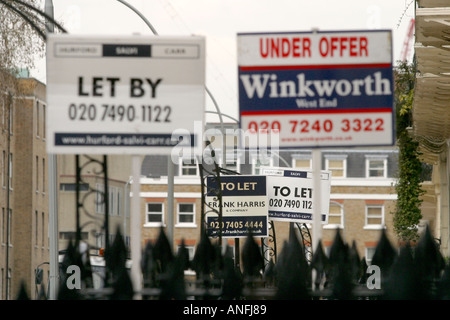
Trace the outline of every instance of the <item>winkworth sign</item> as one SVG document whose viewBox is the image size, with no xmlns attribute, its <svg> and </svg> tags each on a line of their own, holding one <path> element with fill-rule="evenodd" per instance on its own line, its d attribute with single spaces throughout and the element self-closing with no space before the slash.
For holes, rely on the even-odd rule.
<svg viewBox="0 0 450 320">
<path fill-rule="evenodd" d="M 393 145 L 395 140 L 393 106 L 392 40 L 391 31 L 383 30 L 364 31 L 302 32 L 270 33 L 238 33 L 238 66 L 239 100 L 241 128 L 256 133 L 278 132 L 280 137 L 280 147 L 363 146 Z"/>
</svg>

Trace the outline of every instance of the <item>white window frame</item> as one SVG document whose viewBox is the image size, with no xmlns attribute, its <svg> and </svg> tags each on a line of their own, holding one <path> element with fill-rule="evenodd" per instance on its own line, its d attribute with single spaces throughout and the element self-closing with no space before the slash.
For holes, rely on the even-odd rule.
<svg viewBox="0 0 450 320">
<path fill-rule="evenodd" d="M 42 103 L 42 117 L 43 121 L 42 128 L 42 140 L 45 141 L 46 139 L 46 104 L 44 103 Z"/>
<path fill-rule="evenodd" d="M 331 171 L 333 174 L 333 170 L 341 170 L 341 168 L 336 168 L 330 167 L 329 162 L 332 161 L 342 161 L 343 168 L 342 166 L 343 173 L 342 176 L 334 176 L 331 173 L 331 177 L 334 179 L 342 179 L 347 178 L 347 156 L 345 155 L 326 155 L 325 158 L 325 170 Z"/>
<path fill-rule="evenodd" d="M 238 172 L 240 172 L 240 167 L 241 163 L 240 159 L 240 155 L 237 150 L 238 149 L 234 149 L 233 152 L 227 152 L 225 156 L 226 166 L 227 169 L 232 170 Z M 231 164 L 231 166 L 229 162 L 231 161 L 235 163 L 236 164 Z M 222 163 L 222 161 L 224 160 L 220 159 L 220 163 Z"/>
<path fill-rule="evenodd" d="M 272 156 L 271 155 L 268 159 L 268 163 L 262 163 L 259 165 L 257 165 L 257 163 L 260 159 L 260 155 L 252 155 L 251 158 L 251 169 L 252 175 L 258 175 L 257 168 L 259 171 L 259 167 L 264 166 L 272 167 L 273 165 L 274 160 Z"/>
<path fill-rule="evenodd" d="M 176 223 L 175 227 L 197 227 L 196 222 L 196 204 L 193 202 L 178 202 L 177 204 L 177 208 Z M 193 214 L 192 215 L 192 222 L 184 222 L 180 221 L 180 214 L 185 215 Z M 180 206 L 182 205 L 192 205 L 192 213 L 190 212 L 180 212 Z"/>
<path fill-rule="evenodd" d="M 186 248 L 188 252 L 188 256 L 190 262 L 191 261 L 194 259 L 196 246 L 194 245 L 188 245 L 184 244 L 185 250 Z M 181 244 L 178 244 L 176 250 L 176 252 L 177 254 L 181 247 Z"/>
<path fill-rule="evenodd" d="M 40 108 L 40 104 L 38 100 L 36 100 L 36 138 L 40 138 Z"/>
<path fill-rule="evenodd" d="M 9 156 L 9 171 L 8 175 L 9 179 L 9 189 L 12 190 L 13 190 L 13 163 L 14 165 L 13 158 L 13 153 L 10 153 Z"/>
<path fill-rule="evenodd" d="M 344 227 L 344 220 L 345 222 L 344 215 L 344 208 L 343 204 L 340 203 L 335 201 L 330 201 L 330 209 L 332 205 L 334 206 L 338 206 L 340 210 L 340 212 L 339 214 L 335 214 L 330 211 L 332 210 L 329 210 L 329 217 L 332 216 L 339 216 L 340 218 L 340 223 L 338 224 L 329 223 L 323 226 L 324 229 L 343 229 Z"/>
<path fill-rule="evenodd" d="M 194 245 L 187 245 L 185 244 L 184 246 L 187 250 L 188 251 L 188 255 L 189 261 L 193 261 L 195 254 L 196 246 Z M 195 271 L 190 268 L 186 270 L 184 270 L 184 275 L 192 275 L 192 276 L 196 275 Z M 181 246 L 181 244 L 178 244 L 176 250 L 177 250 L 176 252 L 177 254 Z"/>
<path fill-rule="evenodd" d="M 44 156 L 42 159 L 42 193 L 45 194 L 46 192 L 46 162 Z"/>
<path fill-rule="evenodd" d="M 184 177 L 197 177 L 199 176 L 199 172 L 197 160 L 195 157 L 192 157 L 188 158 L 179 158 L 179 174 L 177 175 Z M 195 168 L 195 174 L 184 174 L 183 171 L 184 168 L 189 169 Z M 193 161 L 195 165 L 194 167 L 186 165 L 185 162 L 186 161 Z"/>
<path fill-rule="evenodd" d="M 304 170 L 312 170 L 312 157 L 310 156 L 298 156 L 294 155 L 292 159 L 292 167 L 297 169 Z M 296 165 L 296 161 L 299 161 L 297 160 L 303 161 L 307 161 L 309 162 L 309 166 L 307 167 L 300 167 Z"/>
<path fill-rule="evenodd" d="M 365 163 L 365 174 L 366 178 L 374 179 L 387 178 L 387 165 L 388 157 L 386 156 L 366 156 Z M 370 165 L 372 161 L 383 161 L 383 166 L 382 171 L 383 169 L 383 175 L 381 176 L 370 176 L 370 171 L 373 170 L 379 170 L 382 168 L 375 168 L 371 169 Z"/>
<path fill-rule="evenodd" d="M 382 205 L 376 204 L 366 204 L 365 209 L 365 222 L 364 229 L 369 230 L 377 230 L 381 229 L 385 227 L 385 207 L 383 203 Z M 378 208 L 382 209 L 380 215 L 375 215 L 369 214 L 369 209 L 371 208 Z M 369 224 L 368 222 L 369 218 L 381 218 L 381 223 L 379 224 Z"/>
<path fill-rule="evenodd" d="M 95 209 L 96 213 L 100 214 L 104 214 L 105 213 L 104 192 L 104 185 L 100 183 L 96 183 L 95 205 Z"/>
<path fill-rule="evenodd" d="M 35 192 L 38 193 L 39 193 L 39 157 L 37 154 L 35 157 L 35 168 L 36 166 L 35 177 L 36 180 L 35 185 Z"/>
<path fill-rule="evenodd" d="M 147 227 L 158 227 L 165 226 L 164 203 L 159 201 L 149 201 L 145 203 L 145 222 L 144 226 Z M 160 211 L 161 217 L 161 221 L 159 222 L 150 222 L 147 215 L 156 214 L 156 211 L 149 211 L 149 206 L 147 206 L 152 204 L 160 204 L 161 206 L 161 213 Z"/>
<path fill-rule="evenodd" d="M 7 167 L 8 158 L 5 150 L 3 150 L 2 155 L 2 187 L 5 188 L 6 188 L 6 184 L 8 173 L 6 172 L 8 165 Z"/>
<path fill-rule="evenodd" d="M 366 247 L 365 250 L 365 258 L 367 265 L 371 265 L 372 264 L 372 260 L 375 252 L 376 251 L 376 247 Z"/>
</svg>

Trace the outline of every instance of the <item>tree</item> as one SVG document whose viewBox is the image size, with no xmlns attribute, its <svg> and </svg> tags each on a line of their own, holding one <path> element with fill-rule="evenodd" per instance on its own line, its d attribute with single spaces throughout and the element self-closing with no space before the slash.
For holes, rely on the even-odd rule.
<svg viewBox="0 0 450 320">
<path fill-rule="evenodd" d="M 0 34 L 0 71 L 17 75 L 21 68 L 33 68 L 36 57 L 44 55 L 45 43 L 38 33 L 45 33 L 45 19 L 35 11 L 26 5 L 38 7 L 38 0 L 15 1 L 11 0 L 0 0 Z"/>
<path fill-rule="evenodd" d="M 393 222 L 394 222 L 394 229 L 399 239 L 406 242 L 415 241 L 419 238 L 418 229 L 418 225 L 422 216 L 420 206 L 422 201 L 421 196 L 424 192 L 421 186 L 421 177 L 422 165 L 420 158 L 419 143 L 409 134 L 408 129 L 412 124 L 412 109 L 414 93 L 415 75 L 415 65 L 401 62 L 395 70 L 395 98 L 396 118 L 397 144 L 399 148 L 399 164 L 398 181 L 396 185 L 397 199 Z"/>
</svg>

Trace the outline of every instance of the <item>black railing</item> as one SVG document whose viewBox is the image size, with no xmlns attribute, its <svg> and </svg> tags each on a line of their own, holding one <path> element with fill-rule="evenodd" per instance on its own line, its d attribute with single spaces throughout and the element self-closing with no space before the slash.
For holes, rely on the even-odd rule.
<svg viewBox="0 0 450 320">
<path fill-rule="evenodd" d="M 154 243 L 148 243 L 143 251 L 141 264 L 143 287 L 139 293 L 134 291 L 126 263 L 128 253 L 121 234 L 117 232 L 115 240 L 111 245 L 110 260 L 105 265 L 111 281 L 105 281 L 106 286 L 94 289 L 92 267 L 87 259 L 88 251 L 80 252 L 80 246 L 75 243 L 70 243 L 61 266 L 62 271 L 73 265 L 79 266 L 81 278 L 81 289 L 70 289 L 67 284 L 68 276 L 61 272 L 58 300 L 107 300 L 111 299 L 124 300 L 138 299 L 159 300 L 171 299 L 180 300 L 188 299 L 197 300 L 257 300 L 261 299 L 268 300 L 314 300 L 318 299 L 347 300 L 375 299 L 382 300 L 410 300 L 414 299 L 431 300 L 450 299 L 450 266 L 445 261 L 428 228 L 415 246 L 406 245 L 395 250 L 382 230 L 370 267 L 367 266 L 365 258 L 359 258 L 356 246 L 345 243 L 338 232 L 327 255 L 320 245 L 309 263 L 305 257 L 305 248 L 295 233 L 291 232 L 281 251 L 276 263 L 265 264 L 260 247 L 251 235 L 245 240 L 241 253 L 241 268 L 235 268 L 231 247 L 224 247 L 203 234 L 197 246 L 193 261 L 189 260 L 186 247 L 182 244 L 178 252 L 173 252 L 162 228 L 158 238 Z M 16 299 L 29 299 L 23 288 Z M 46 299 L 45 290 L 41 289 L 36 299 Z M 195 277 L 186 276 L 186 270 L 195 271 Z"/>
</svg>

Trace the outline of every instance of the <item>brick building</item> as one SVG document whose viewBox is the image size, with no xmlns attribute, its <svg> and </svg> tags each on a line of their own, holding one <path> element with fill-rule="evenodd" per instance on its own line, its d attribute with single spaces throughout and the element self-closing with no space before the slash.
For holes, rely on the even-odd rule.
<svg viewBox="0 0 450 320">
<path fill-rule="evenodd" d="M 0 123 L 2 128 L 0 136 L 1 159 L 2 167 L 1 173 L 2 187 L 0 191 L 1 214 L 0 227 L 1 237 L 0 258 L 0 299 L 14 299 L 17 295 L 20 284 L 24 282 L 30 296 L 34 298 L 36 291 L 35 276 L 37 267 L 43 270 L 43 283 L 47 283 L 48 275 L 49 248 L 48 233 L 48 209 L 47 156 L 45 144 L 45 124 L 46 100 L 45 85 L 33 78 L 22 78 L 17 80 L 17 87 L 1 92 L 0 109 Z"/>
<path fill-rule="evenodd" d="M 129 245 L 129 210 L 130 206 L 129 195 L 130 191 L 131 157 L 123 155 L 115 155 L 107 156 L 106 164 L 108 175 L 108 218 L 109 234 L 105 235 L 104 223 L 106 207 L 104 201 L 105 184 L 102 164 L 104 160 L 102 155 L 79 155 L 79 162 L 81 182 L 80 187 L 80 201 L 82 205 L 79 211 L 81 232 L 81 240 L 87 242 L 92 249 L 91 254 L 97 255 L 100 249 L 105 249 L 106 235 L 111 243 L 115 236 L 118 226 L 125 237 L 125 241 Z M 58 250 L 66 250 L 70 240 L 75 240 L 77 207 L 76 202 L 76 156 L 71 154 L 62 154 L 57 156 L 58 190 Z"/>
<path fill-rule="evenodd" d="M 374 147 L 370 148 L 329 148 L 321 150 L 322 160 L 322 170 L 332 171 L 329 217 L 329 223 L 323 226 L 322 241 L 324 248 L 328 250 L 338 229 L 348 244 L 355 242 L 359 254 L 370 262 L 383 228 L 394 245 L 398 244 L 393 229 L 393 212 L 395 208 L 396 195 L 395 186 L 398 164 L 398 151 L 396 147 Z M 194 159 L 181 158 L 175 159 L 173 236 L 174 250 L 183 240 L 193 255 L 200 236 L 201 190 L 199 170 Z M 160 155 L 148 155 L 143 159 L 141 185 L 141 210 L 143 246 L 148 241 L 154 241 L 159 233 L 160 226 L 167 228 L 167 168 L 168 156 Z M 292 150 L 282 150 L 263 159 L 255 153 L 241 151 L 233 147 L 234 139 L 227 137 L 227 168 L 243 174 L 257 174 L 260 165 L 311 169 L 311 150 L 304 149 Z M 275 221 L 276 239 L 278 253 L 282 249 L 283 241 L 287 239 L 290 223 Z M 434 226 L 435 222 L 433 214 L 425 214 L 424 221 Z M 219 138 L 216 142 L 219 165 L 222 161 Z M 227 239 L 229 245 L 234 246 L 234 239 Z M 308 225 L 311 234 L 312 226 Z"/>
</svg>

